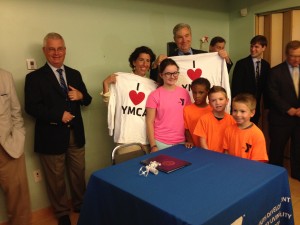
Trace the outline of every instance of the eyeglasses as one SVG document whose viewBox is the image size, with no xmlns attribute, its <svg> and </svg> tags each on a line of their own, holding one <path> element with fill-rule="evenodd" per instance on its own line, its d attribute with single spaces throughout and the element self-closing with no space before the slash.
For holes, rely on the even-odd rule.
<svg viewBox="0 0 300 225">
<path fill-rule="evenodd" d="M 174 72 L 167 72 L 162 74 L 168 77 L 173 77 L 171 76 L 176 77 L 178 77 L 179 73 L 178 71 Z"/>
<path fill-rule="evenodd" d="M 60 53 L 64 52 L 66 48 L 64 47 L 60 47 L 56 49 L 51 47 L 46 49 L 48 50 L 47 51 L 51 53 L 55 53 L 56 52 Z"/>
</svg>

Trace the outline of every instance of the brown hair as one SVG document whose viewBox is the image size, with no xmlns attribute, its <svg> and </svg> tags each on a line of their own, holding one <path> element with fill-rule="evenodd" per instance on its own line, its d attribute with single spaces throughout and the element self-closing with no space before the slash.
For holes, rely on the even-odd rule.
<svg viewBox="0 0 300 225">
<path fill-rule="evenodd" d="M 210 89 L 208 93 L 208 98 L 209 98 L 211 94 L 219 92 L 223 92 L 225 94 L 226 98 L 228 98 L 226 90 L 222 87 L 220 86 L 214 86 L 211 88 Z"/>
<path fill-rule="evenodd" d="M 290 50 L 293 49 L 291 50 L 295 50 L 299 48 L 300 48 L 300 41 L 296 40 L 294 40 L 289 42 L 288 42 L 285 49 L 285 54 L 288 55 Z"/>
</svg>

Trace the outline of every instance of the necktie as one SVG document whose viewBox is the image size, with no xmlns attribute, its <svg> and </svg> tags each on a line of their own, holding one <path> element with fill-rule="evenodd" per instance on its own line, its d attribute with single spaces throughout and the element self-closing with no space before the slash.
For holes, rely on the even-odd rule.
<svg viewBox="0 0 300 225">
<path fill-rule="evenodd" d="M 182 54 L 186 55 L 191 55 L 191 53 L 189 52 L 187 52 Z"/>
<path fill-rule="evenodd" d="M 257 87 L 259 84 L 260 69 L 259 67 L 260 65 L 260 61 L 256 61 L 256 65 L 255 76 Z"/>
<path fill-rule="evenodd" d="M 63 72 L 62 74 L 63 70 L 61 69 L 57 69 L 57 71 L 59 74 L 60 81 L 60 85 L 66 95 L 68 94 L 68 89 L 65 81 L 63 76 Z"/>
<path fill-rule="evenodd" d="M 298 98 L 299 95 L 299 67 L 293 67 L 292 76 L 295 89 L 295 91 Z"/>
</svg>

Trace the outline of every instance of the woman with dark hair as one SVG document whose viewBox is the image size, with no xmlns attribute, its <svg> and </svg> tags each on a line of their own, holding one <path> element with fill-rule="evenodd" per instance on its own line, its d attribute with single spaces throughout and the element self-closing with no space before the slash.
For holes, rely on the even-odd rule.
<svg viewBox="0 0 300 225">
<path fill-rule="evenodd" d="M 142 46 L 135 49 L 131 54 L 129 58 L 129 64 L 132 69 L 132 73 L 117 72 L 108 76 L 103 82 L 103 92 L 101 93 L 104 102 L 108 102 L 108 126 L 110 135 L 113 135 L 115 143 L 120 144 L 125 144 L 133 142 L 138 142 L 144 145 L 148 145 L 148 142 L 146 132 L 146 124 L 145 119 L 146 111 L 145 106 L 147 97 L 152 91 L 156 89 L 156 83 L 145 76 L 149 70 L 151 65 L 155 59 L 155 55 L 151 49 L 145 46 Z"/>
<path fill-rule="evenodd" d="M 152 152 L 163 149 L 167 147 L 185 142 L 185 133 L 183 111 L 184 106 L 191 103 L 190 96 L 186 89 L 176 86 L 179 74 L 179 68 L 174 60 L 168 58 L 163 60 L 160 64 L 159 70 L 160 72 L 158 81 L 159 87 L 149 95 L 146 105 L 147 114 L 146 117 L 148 138 L 150 145 L 150 151 Z"/>
<path fill-rule="evenodd" d="M 149 71 L 152 64 L 155 60 L 156 56 L 151 49 L 145 46 L 140 46 L 142 47 L 137 47 L 131 54 L 128 59 L 130 67 L 132 68 L 132 73 L 136 75 L 138 75 L 142 77 L 146 77 L 146 73 Z M 110 84 L 115 83 L 116 83 L 116 80 L 117 74 L 115 73 L 110 75 L 103 81 L 103 91 L 101 94 L 103 97 L 103 101 L 108 103 L 110 94 L 109 92 L 109 88 Z"/>
</svg>

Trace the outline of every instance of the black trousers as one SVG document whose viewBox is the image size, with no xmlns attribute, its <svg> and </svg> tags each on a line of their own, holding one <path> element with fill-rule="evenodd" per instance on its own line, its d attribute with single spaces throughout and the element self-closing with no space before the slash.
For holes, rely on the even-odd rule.
<svg viewBox="0 0 300 225">
<path fill-rule="evenodd" d="M 269 163 L 274 165 L 283 166 L 284 158 L 284 153 L 285 147 L 289 139 L 291 140 L 290 151 L 290 157 L 291 175 L 292 177 L 300 180 L 300 126 L 296 123 L 292 125 L 288 126 L 282 125 L 274 125 L 270 122 L 269 130 L 270 140 L 269 159 Z"/>
</svg>

